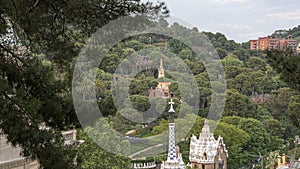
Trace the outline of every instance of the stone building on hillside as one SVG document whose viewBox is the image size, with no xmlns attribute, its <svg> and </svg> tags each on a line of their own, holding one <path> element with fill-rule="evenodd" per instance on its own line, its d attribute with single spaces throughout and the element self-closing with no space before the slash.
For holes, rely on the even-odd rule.
<svg viewBox="0 0 300 169">
<path fill-rule="evenodd" d="M 21 147 L 17 146 L 16 147 L 7 142 L 7 137 L 3 134 L 1 134 L 1 129 L 0 131 L 0 169 L 39 169 L 39 164 L 37 160 L 31 160 L 21 155 L 22 151 Z M 64 145 L 82 144 L 85 141 L 81 140 L 76 140 L 76 130 L 70 130 L 68 131 L 64 131 L 63 130 L 62 135 L 64 139 Z"/>
<path fill-rule="evenodd" d="M 271 94 L 259 94 L 255 93 L 250 97 L 250 101 L 254 102 L 258 104 L 266 104 L 268 101 L 272 96 Z"/>
<path fill-rule="evenodd" d="M 225 145 L 221 136 L 219 136 L 217 140 L 214 137 L 213 133 L 210 132 L 210 128 L 208 124 L 208 120 L 205 120 L 205 123 L 198 140 L 197 137 L 193 135 L 191 138 L 190 145 L 190 153 L 189 158 L 191 165 L 192 168 L 205 169 L 227 169 L 227 163 L 228 153 Z"/>
<path fill-rule="evenodd" d="M 15 147 L 11 145 L 11 144 L 7 142 L 7 139 L 5 135 L 1 133 L 1 129 L 0 132 L 0 169 L 38 169 L 39 167 L 39 165 L 37 161 L 33 161 L 22 156 L 21 153 L 22 149 L 19 147 Z"/>
<path fill-rule="evenodd" d="M 158 69 L 158 78 L 156 80 L 158 83 L 157 87 L 155 89 L 151 88 L 148 92 L 149 94 L 149 98 L 166 97 L 171 97 L 172 93 L 170 92 L 169 87 L 174 81 L 175 80 L 170 79 L 166 77 L 165 77 L 163 65 L 162 58 L 160 61 L 160 67 Z"/>
<path fill-rule="evenodd" d="M 300 42 L 297 47 L 296 51 L 299 55 L 300 51 Z"/>
</svg>

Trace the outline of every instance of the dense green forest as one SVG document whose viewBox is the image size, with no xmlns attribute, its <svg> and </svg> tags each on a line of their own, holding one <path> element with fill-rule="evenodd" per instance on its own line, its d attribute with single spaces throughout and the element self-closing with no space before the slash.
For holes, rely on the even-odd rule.
<svg viewBox="0 0 300 169">
<path fill-rule="evenodd" d="M 203 61 L 197 59 L 196 54 L 187 44 L 196 42 L 186 41 L 202 33 L 197 28 L 189 29 L 177 23 L 170 25 L 160 16 L 167 16 L 168 11 L 164 4 L 138 3 L 131 1 L 124 3 L 117 1 L 99 1 L 99 5 L 104 8 L 100 13 L 89 1 L 83 2 L 75 0 L 68 2 L 40 2 L 36 5 L 24 2 L 13 4 L 9 1 L 2 2 L 1 19 L 4 23 L 9 18 L 18 37 L 17 41 L 25 48 L 29 46 L 31 50 L 20 51 L 13 45 L 0 45 L 0 90 L 1 94 L 0 101 L 1 112 L 0 117 L 0 127 L 12 144 L 21 146 L 24 150 L 24 155 L 38 160 L 44 168 L 118 168 L 130 168 L 130 159 L 107 152 L 91 140 L 86 134 L 95 134 L 97 139 L 110 144 L 114 147 L 117 154 L 130 153 L 130 143 L 126 141 L 122 142 L 122 147 L 110 139 L 115 131 L 124 134 L 130 130 L 134 129 L 138 132 L 131 137 L 145 138 L 159 134 L 167 130 L 168 117 L 167 106 L 159 117 L 145 127 L 139 123 L 131 121 L 122 116 L 126 113 L 130 114 L 133 110 L 145 111 L 150 108 L 150 102 L 148 96 L 148 89 L 157 86 L 157 68 L 146 68 L 141 65 L 142 71 L 135 76 L 130 83 L 129 90 L 129 98 L 134 107 L 120 112 L 114 104 L 112 85 L 114 74 L 120 63 L 129 62 L 126 57 L 142 50 L 146 51 L 143 57 L 152 56 L 163 59 L 166 67 L 174 59 L 168 56 L 168 52 L 172 52 L 188 66 L 196 80 L 199 93 L 199 108 L 194 125 L 183 141 L 179 143 L 185 162 L 188 163 L 189 139 L 192 134 L 199 135 L 205 119 L 208 115 L 212 96 L 219 93 L 211 89 L 212 82 L 207 70 L 211 65 L 204 65 Z M 299 150 L 294 142 L 295 136 L 300 134 L 299 123 L 300 116 L 299 69 L 297 65 L 300 56 L 288 51 L 279 51 L 255 52 L 249 51 L 247 43 L 239 44 L 220 33 L 203 32 L 212 43 L 224 67 L 227 86 L 226 93 L 226 103 L 222 118 L 215 131 L 215 137 L 222 136 L 229 152 L 228 168 L 235 169 L 266 166 L 276 165 L 277 152 L 288 154 L 290 160 L 296 152 L 299 156 Z M 100 135 L 95 128 L 87 128 L 84 133 L 77 119 L 71 95 L 71 82 L 75 60 L 88 37 L 100 27 L 112 20 L 133 13 L 147 13 L 158 18 L 150 21 L 161 26 L 167 30 L 182 32 L 187 39 L 179 40 L 168 36 L 153 34 L 144 34 L 127 38 L 117 44 L 106 54 L 101 63 L 96 69 L 90 70 L 96 72 L 95 89 L 89 87 L 89 77 L 83 77 L 81 83 L 76 85 L 75 91 L 82 97 L 87 98 L 86 93 L 95 90 L 98 105 L 104 118 L 95 119 L 95 127 L 107 130 L 107 135 Z M 60 131 L 75 128 L 78 132 L 78 139 L 86 140 L 82 146 L 63 147 Z M 181 106 L 187 111 L 194 109 L 180 100 L 183 96 L 177 83 L 173 83 L 170 88 L 175 97 L 175 108 L 178 114 Z M 155 158 L 158 164 L 166 158 L 166 154 L 162 153 Z M 6 35 L 9 24 L 1 27 L 1 34 Z M 295 27 L 289 32 L 298 37 L 298 31 Z M 43 130 L 38 127 L 42 124 L 48 126 L 50 130 Z M 135 62 L 122 73 L 130 73 Z M 108 14 L 104 10 L 116 9 Z M 202 55 L 209 57 L 209 53 L 204 51 Z M 174 79 L 171 75 L 166 73 L 167 78 Z M 78 162 L 73 164 L 75 156 Z M 190 87 L 187 82 L 183 87 Z M 100 123 L 104 121 L 109 123 Z"/>
<path fill-rule="evenodd" d="M 86 40 L 97 30 L 111 21 L 121 17 L 136 14 L 144 14 L 154 19 L 168 15 L 168 10 L 164 3 L 141 2 L 134 0 L 121 1 L 117 0 L 91 0 L 85 1 L 77 0 L 59 1 L 55 0 L 45 1 L 19 1 L 1 0 L 0 5 L 0 33 L 1 37 L 0 50 L 0 122 L 1 134 L 5 135 L 11 144 L 22 148 L 22 155 L 32 159 L 37 159 L 41 167 L 47 169 L 95 168 L 129 168 L 129 160 L 110 154 L 86 139 L 86 144 L 78 149 L 77 144 L 69 147 L 64 146 L 61 131 L 81 127 L 77 119 L 73 104 L 71 84 L 75 60 Z M 96 154 L 93 159 L 89 153 Z M 74 164 L 75 157 L 77 160 Z"/>
<path fill-rule="evenodd" d="M 295 136 L 299 134 L 299 115 L 298 111 L 299 99 L 299 89 L 288 82 L 298 79 L 296 60 L 299 56 L 291 53 L 290 59 L 294 61 L 293 73 L 286 74 L 277 68 L 279 65 L 277 60 L 273 61 L 271 58 L 282 59 L 286 53 L 277 51 L 262 52 L 258 52 L 254 55 L 242 45 L 226 39 L 225 35 L 218 33 L 214 34 L 209 32 L 203 32 L 211 41 L 219 55 L 225 71 L 227 86 L 227 92 L 225 109 L 220 123 L 215 131 L 215 136 L 222 135 L 229 151 L 229 168 L 236 168 L 249 167 L 255 165 L 258 169 L 263 162 L 264 166 L 271 165 L 276 163 L 276 152 L 284 153 L 290 156 L 290 160 L 294 154 L 295 147 L 294 140 Z M 104 58 L 102 64 L 98 70 L 96 82 L 97 86 L 97 95 L 102 98 L 99 102 L 102 112 L 111 122 L 116 130 L 124 134 L 128 131 L 134 129 L 138 131 L 134 137 L 140 137 L 144 138 L 162 133 L 168 129 L 168 117 L 166 108 L 160 118 L 151 123 L 145 129 L 141 124 L 132 122 L 121 116 L 125 112 L 118 112 L 116 108 L 113 109 L 110 83 L 115 69 L 120 62 L 126 60 L 125 56 L 140 50 L 158 47 L 159 48 L 173 52 L 187 64 L 191 70 L 198 84 L 198 88 L 200 95 L 200 108 L 198 113 L 198 117 L 192 129 L 186 137 L 186 140 L 179 143 L 182 148 L 183 156 L 184 160 L 188 163 L 189 137 L 193 134 L 198 136 L 200 132 L 211 105 L 210 102 L 211 95 L 216 92 L 211 90 L 211 82 L 205 67 L 201 61 L 195 59 L 195 54 L 189 47 L 182 43 L 171 38 L 158 35 L 151 35 L 150 34 L 133 37 L 124 41 L 113 48 Z M 143 71 L 135 76 L 130 85 L 130 98 L 134 108 L 141 111 L 149 110 L 150 104 L 148 97 L 148 90 L 152 87 L 156 87 L 157 69 L 152 69 L 149 71 Z M 170 28 L 187 32 L 185 36 L 192 36 L 195 32 L 195 28 L 191 30 L 176 23 L 170 26 Z M 178 100 L 181 94 L 177 83 L 173 83 L 169 88 Z M 163 54 L 152 50 L 148 55 L 157 55 L 167 63 L 171 59 Z M 166 158 L 166 154 L 155 157 L 158 163 Z M 176 110 L 179 111 L 180 105 L 176 105 Z M 169 78 L 173 77 L 167 74 Z M 180 104 L 179 100 L 175 102 Z"/>
</svg>

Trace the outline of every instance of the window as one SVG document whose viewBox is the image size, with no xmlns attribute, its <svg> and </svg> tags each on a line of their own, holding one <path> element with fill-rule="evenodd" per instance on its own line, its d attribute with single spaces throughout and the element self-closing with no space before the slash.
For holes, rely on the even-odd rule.
<svg viewBox="0 0 300 169">
<path fill-rule="evenodd" d="M 206 153 L 202 154 L 204 155 L 204 159 L 207 160 L 207 154 Z"/>
</svg>

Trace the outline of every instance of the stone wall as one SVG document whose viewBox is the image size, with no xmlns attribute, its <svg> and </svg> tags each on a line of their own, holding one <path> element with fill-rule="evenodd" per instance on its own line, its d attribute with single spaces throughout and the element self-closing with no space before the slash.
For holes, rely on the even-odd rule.
<svg viewBox="0 0 300 169">
<path fill-rule="evenodd" d="M 6 135 L 0 134 L 0 169 L 38 169 L 39 167 L 39 165 L 37 161 L 33 161 L 29 160 L 22 156 L 21 155 L 21 148 L 19 147 L 13 147 L 11 144 L 7 143 L 7 140 L 5 136 Z M 1 134 L 1 130 L 0 132 Z"/>
<path fill-rule="evenodd" d="M 6 137 L 2 134 L 0 134 L 0 162 L 7 161 L 20 158 L 23 157 L 19 154 L 21 153 L 21 149 L 18 147 L 12 147 L 9 143 L 8 145 Z"/>
<path fill-rule="evenodd" d="M 22 150 L 20 147 L 13 147 L 11 144 L 7 143 L 7 139 L 6 139 L 5 135 L 1 134 L 1 129 L 0 131 L 0 169 L 37 169 L 39 168 L 39 164 L 37 160 L 32 161 L 20 155 Z M 74 144 L 77 140 L 76 139 L 76 130 L 68 130 L 70 131 L 66 131 L 62 132 L 62 133 L 64 140 L 64 144 L 66 145 L 70 145 Z"/>
</svg>

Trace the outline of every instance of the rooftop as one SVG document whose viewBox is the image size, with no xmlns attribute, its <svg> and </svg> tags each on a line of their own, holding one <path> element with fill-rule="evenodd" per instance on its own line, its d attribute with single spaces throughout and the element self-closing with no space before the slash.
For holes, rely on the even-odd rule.
<svg viewBox="0 0 300 169">
<path fill-rule="evenodd" d="M 177 82 L 173 80 L 165 77 L 162 77 L 155 80 L 158 82 Z"/>
</svg>

